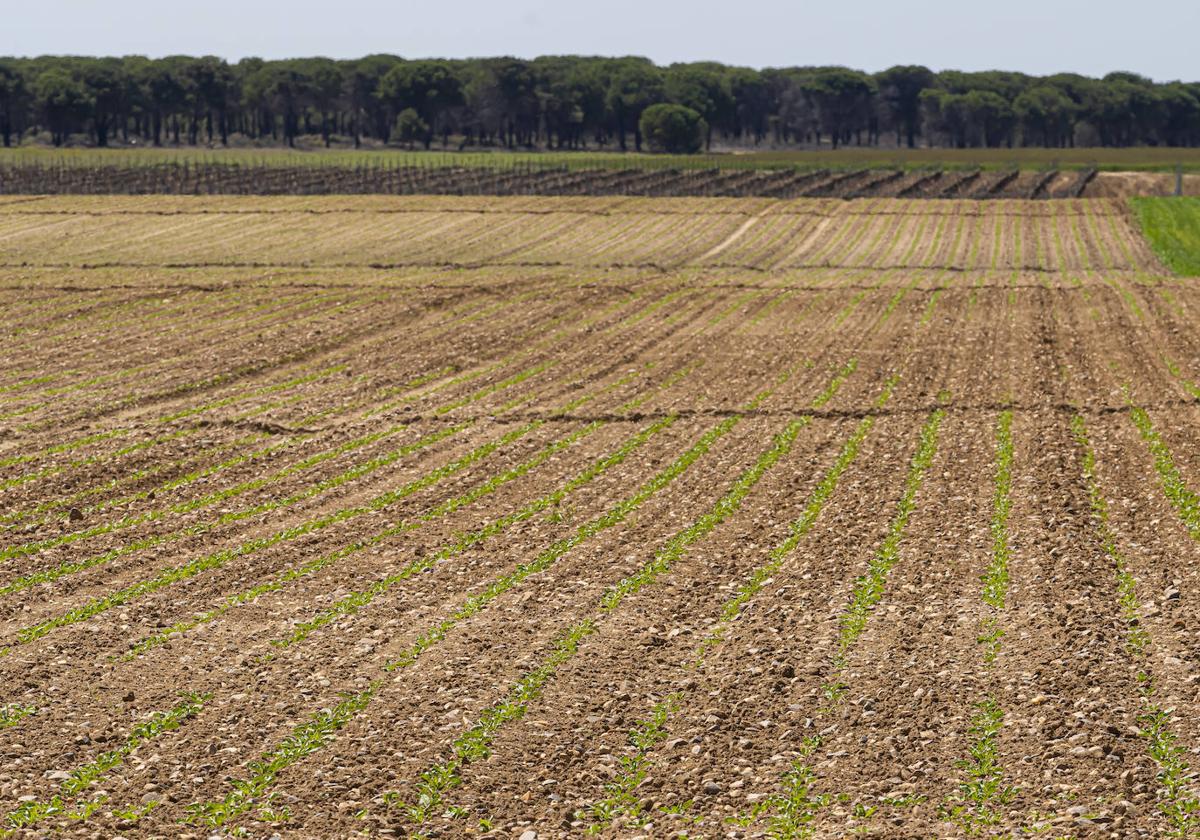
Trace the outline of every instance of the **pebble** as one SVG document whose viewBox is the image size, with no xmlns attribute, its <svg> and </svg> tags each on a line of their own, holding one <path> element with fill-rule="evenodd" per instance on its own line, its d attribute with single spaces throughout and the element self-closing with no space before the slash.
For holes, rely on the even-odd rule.
<svg viewBox="0 0 1200 840">
<path fill-rule="evenodd" d="M 519 840 L 538 840 L 539 836 L 537 832 L 531 829 L 532 830 L 527 830 L 521 834 Z"/>
</svg>

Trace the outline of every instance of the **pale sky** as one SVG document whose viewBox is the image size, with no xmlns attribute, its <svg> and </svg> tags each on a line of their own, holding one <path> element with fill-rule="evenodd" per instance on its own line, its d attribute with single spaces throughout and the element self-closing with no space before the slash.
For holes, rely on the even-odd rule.
<svg viewBox="0 0 1200 840">
<path fill-rule="evenodd" d="M 1113 70 L 1131 70 L 1159 80 L 1200 80 L 1200 3 L 1195 0 L 988 0 L 690 0 L 391 0 L 293 0 L 287 3 L 258 0 L 106 0 L 37 0 L 7 4 L 0 27 L 0 55 L 76 54 L 93 55 L 215 54 L 232 60 L 247 56 L 270 58 L 322 55 L 344 59 L 382 51 L 408 57 L 535 56 L 545 54 L 644 55 L 658 62 L 713 60 L 757 67 L 838 63 L 872 72 L 899 63 L 921 63 L 936 69 L 1006 69 L 1038 74 L 1071 71 L 1098 76 Z"/>
</svg>

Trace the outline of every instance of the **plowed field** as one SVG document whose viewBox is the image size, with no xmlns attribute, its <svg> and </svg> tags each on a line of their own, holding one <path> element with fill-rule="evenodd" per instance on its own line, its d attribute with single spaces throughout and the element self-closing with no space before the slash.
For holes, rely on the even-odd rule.
<svg viewBox="0 0 1200 840">
<path fill-rule="evenodd" d="M 1157 263 L 1124 202 L 761 199 L 56 197 L 0 204 L 0 829 L 23 836 L 525 837 L 1160 836 L 1200 832 L 1200 543 L 1200 293 Z"/>
</svg>

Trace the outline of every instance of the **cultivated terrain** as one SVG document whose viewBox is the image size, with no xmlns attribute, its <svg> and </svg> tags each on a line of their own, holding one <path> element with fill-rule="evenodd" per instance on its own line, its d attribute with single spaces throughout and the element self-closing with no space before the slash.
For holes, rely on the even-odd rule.
<svg viewBox="0 0 1200 840">
<path fill-rule="evenodd" d="M 1200 343 L 1195 282 L 1172 275 L 1147 244 L 1129 205 L 1118 199 L 1009 200 L 554 197 L 6 196 L 0 205 L 0 826 L 15 836 L 494 837 L 734 837 L 1183 836 L 1200 832 L 1195 766 L 1200 745 Z"/>
</svg>

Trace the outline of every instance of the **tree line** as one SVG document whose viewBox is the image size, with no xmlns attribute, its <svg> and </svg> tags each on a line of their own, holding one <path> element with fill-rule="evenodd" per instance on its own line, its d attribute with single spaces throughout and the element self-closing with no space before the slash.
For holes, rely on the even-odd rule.
<svg viewBox="0 0 1200 840">
<path fill-rule="evenodd" d="M 232 64 L 218 57 L 74 57 L 0 58 L 0 135 L 6 147 L 17 143 L 186 145 L 244 143 L 293 145 L 305 134 L 325 142 L 419 146 L 642 150 L 644 143 L 655 150 L 684 151 L 724 144 L 792 146 L 894 145 L 951 147 L 1200 146 L 1200 83 L 1157 83 L 1133 73 L 1116 72 L 1099 79 L 1068 73 L 1040 77 L 1013 72 L 934 72 L 922 66 L 898 66 L 873 74 L 841 67 L 744 68 L 706 61 L 658 66 L 646 59 L 551 56 L 530 59 L 405 60 L 393 55 L 371 55 L 354 61 L 317 58 L 269 61 L 250 57 Z"/>
</svg>

